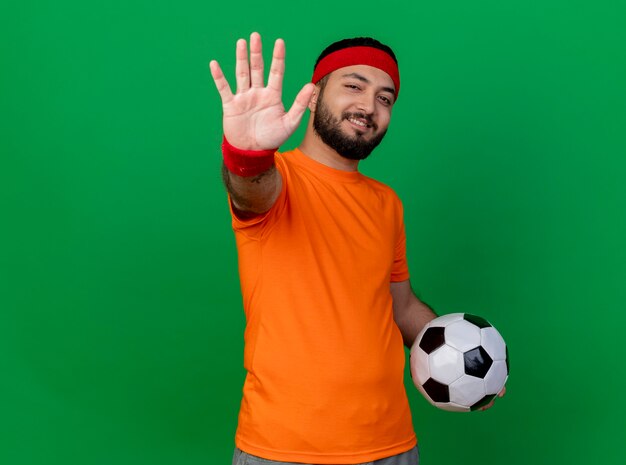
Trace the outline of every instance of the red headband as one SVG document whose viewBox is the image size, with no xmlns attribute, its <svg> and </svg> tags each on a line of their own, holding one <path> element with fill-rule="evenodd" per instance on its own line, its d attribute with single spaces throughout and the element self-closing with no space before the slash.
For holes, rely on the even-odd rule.
<svg viewBox="0 0 626 465">
<path fill-rule="evenodd" d="M 340 68 L 355 65 L 368 65 L 379 69 L 387 73 L 393 80 L 395 87 L 395 97 L 398 97 L 400 86 L 400 82 L 398 66 L 392 57 L 384 51 L 377 48 L 366 46 L 355 46 L 338 50 L 329 54 L 320 61 L 315 68 L 312 80 L 313 83 L 317 83 L 321 79 L 328 74 Z"/>
</svg>

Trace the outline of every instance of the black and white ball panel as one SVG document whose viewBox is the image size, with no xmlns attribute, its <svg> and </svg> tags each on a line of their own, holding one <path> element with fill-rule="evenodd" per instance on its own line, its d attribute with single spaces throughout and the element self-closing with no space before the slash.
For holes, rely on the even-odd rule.
<svg viewBox="0 0 626 465">
<path fill-rule="evenodd" d="M 423 334 L 419 344 L 419 346 L 425 353 L 429 354 L 433 352 L 440 347 L 445 344 L 445 327 L 428 327 Z"/>
<path fill-rule="evenodd" d="M 463 375 L 465 370 L 463 354 L 456 349 L 446 344 L 444 345 L 428 355 L 429 359 L 429 366 L 438 368 L 436 372 L 431 371 L 430 376 L 437 381 L 449 385 Z"/>
<path fill-rule="evenodd" d="M 498 394 L 507 381 L 508 375 L 508 371 L 506 361 L 496 360 L 492 365 L 484 380 L 485 384 L 485 390 L 487 395 L 492 394 Z"/>
<path fill-rule="evenodd" d="M 488 404 L 503 387 L 508 377 L 508 357 L 506 345 L 498 331 L 482 318 L 471 314 L 453 313 L 436 318 L 427 324 L 419 335 L 411 349 L 411 374 L 415 385 L 432 404 L 446 410 L 459 411 L 475 410 Z"/>
<path fill-rule="evenodd" d="M 498 331 L 492 327 L 490 327 L 481 329 L 481 345 L 494 361 L 506 359 L 506 345 L 504 340 Z"/>
<path fill-rule="evenodd" d="M 463 313 L 453 313 L 449 314 L 443 315 L 429 322 L 428 325 L 434 327 L 445 327 L 451 323 L 456 321 L 463 320 Z"/>
<path fill-rule="evenodd" d="M 465 352 L 475 348 L 481 345 L 481 329 L 475 325 L 465 320 L 460 320 L 451 323 L 445 327 L 445 343 L 453 347 L 462 352 Z"/>
<path fill-rule="evenodd" d="M 462 376 L 449 386 L 450 394 L 450 401 L 463 406 L 471 406 L 480 401 L 486 394 L 483 380 L 472 376 Z"/>
</svg>

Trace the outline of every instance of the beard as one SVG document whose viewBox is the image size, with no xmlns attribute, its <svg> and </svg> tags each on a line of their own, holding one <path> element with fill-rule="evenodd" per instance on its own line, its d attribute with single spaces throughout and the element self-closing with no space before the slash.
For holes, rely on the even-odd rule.
<svg viewBox="0 0 626 465">
<path fill-rule="evenodd" d="M 353 112 L 343 112 L 340 119 L 335 118 L 323 101 L 322 96 L 320 92 L 313 121 L 313 127 L 324 143 L 332 148 L 340 155 L 345 158 L 353 160 L 362 160 L 368 157 L 373 150 L 379 145 L 386 133 L 386 130 L 376 135 L 367 141 L 361 132 L 357 132 L 355 136 L 350 136 L 343 133 L 340 126 L 341 122 L 350 118 L 361 118 L 367 121 L 367 124 L 375 130 L 378 128 L 373 122 L 369 116 L 363 113 Z"/>
</svg>

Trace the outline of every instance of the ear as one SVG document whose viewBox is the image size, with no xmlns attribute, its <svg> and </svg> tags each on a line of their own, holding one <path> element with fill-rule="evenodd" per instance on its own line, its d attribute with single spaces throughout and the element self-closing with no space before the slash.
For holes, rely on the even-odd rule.
<svg viewBox="0 0 626 465">
<path fill-rule="evenodd" d="M 320 90 L 319 84 L 318 86 L 317 84 L 309 101 L 308 107 L 310 111 L 314 113 L 316 108 L 318 98 Z"/>
</svg>

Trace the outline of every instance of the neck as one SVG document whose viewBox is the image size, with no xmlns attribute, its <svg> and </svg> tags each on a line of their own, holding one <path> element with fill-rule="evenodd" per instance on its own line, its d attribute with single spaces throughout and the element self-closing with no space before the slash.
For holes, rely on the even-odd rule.
<svg viewBox="0 0 626 465">
<path fill-rule="evenodd" d="M 303 153 L 310 158 L 320 163 L 332 168 L 344 171 L 358 171 L 358 166 L 359 160 L 354 160 L 348 159 L 342 156 L 329 146 L 322 141 L 318 134 L 313 130 L 312 115 L 309 120 L 303 140 L 298 148 Z"/>
</svg>

